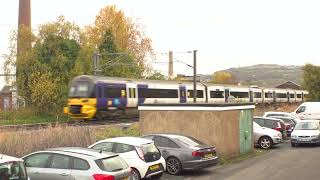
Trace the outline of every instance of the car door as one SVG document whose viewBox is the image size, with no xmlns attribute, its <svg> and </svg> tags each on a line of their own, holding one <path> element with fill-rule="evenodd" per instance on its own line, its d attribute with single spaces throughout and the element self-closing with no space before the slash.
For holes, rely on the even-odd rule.
<svg viewBox="0 0 320 180">
<path fill-rule="evenodd" d="M 72 160 L 71 174 L 72 180 L 89 180 L 87 179 L 91 176 L 90 171 L 90 166 L 88 162 L 89 161 L 83 160 L 85 159 L 77 158 L 73 157 Z"/>
<path fill-rule="evenodd" d="M 171 156 L 173 156 L 177 157 L 180 155 L 177 152 L 180 147 L 174 142 L 168 138 L 166 137 L 158 136 L 154 136 L 153 140 L 155 143 L 155 144 L 161 152 L 162 155 L 164 159 L 166 159 Z"/>
<path fill-rule="evenodd" d="M 33 180 L 41 180 L 46 179 L 47 175 L 47 171 L 49 162 L 52 154 L 48 153 L 36 153 L 38 154 L 33 154 L 24 158 L 25 164 L 29 178 Z"/>
<path fill-rule="evenodd" d="M 71 180 L 71 157 L 69 156 L 64 155 L 60 154 L 53 154 L 53 157 L 52 155 L 51 160 L 48 167 L 49 167 L 46 171 L 47 176 L 46 177 L 45 179 L 48 180 Z"/>
</svg>

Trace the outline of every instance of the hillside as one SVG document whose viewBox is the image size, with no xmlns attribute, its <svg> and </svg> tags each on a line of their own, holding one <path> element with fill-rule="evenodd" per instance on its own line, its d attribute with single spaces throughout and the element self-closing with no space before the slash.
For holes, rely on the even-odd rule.
<svg viewBox="0 0 320 180">
<path fill-rule="evenodd" d="M 227 71 L 231 73 L 235 76 L 237 82 L 239 82 L 244 85 L 255 85 L 269 87 L 273 87 L 279 84 L 283 83 L 287 81 L 292 81 L 298 84 L 302 84 L 303 74 L 302 66 L 295 66 L 291 65 L 287 66 L 271 64 L 258 64 L 260 65 L 246 66 L 248 67 L 230 68 L 223 71 Z"/>
</svg>

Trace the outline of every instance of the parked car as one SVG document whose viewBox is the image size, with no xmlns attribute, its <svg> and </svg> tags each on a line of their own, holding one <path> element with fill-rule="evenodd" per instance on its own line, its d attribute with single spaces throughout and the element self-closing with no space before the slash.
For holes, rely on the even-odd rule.
<svg viewBox="0 0 320 180">
<path fill-rule="evenodd" d="M 296 124 L 296 122 L 290 117 L 286 117 L 282 116 L 278 117 L 279 116 L 275 116 L 271 118 L 273 118 L 280 119 L 284 121 L 286 129 L 287 135 L 289 137 L 290 137 L 293 130 Z"/>
<path fill-rule="evenodd" d="M 146 178 L 151 177 L 160 178 L 166 169 L 166 164 L 164 159 L 161 155 L 161 153 L 157 147 L 155 146 L 153 141 L 147 139 L 135 137 L 116 137 L 118 138 L 113 138 L 102 140 L 91 145 L 88 147 L 90 148 L 107 152 L 113 152 L 119 154 L 128 164 L 132 169 L 132 175 L 134 180 L 139 180 L 142 178 Z"/>
<path fill-rule="evenodd" d="M 287 138 L 287 134 L 285 124 L 283 120 L 273 118 L 265 117 L 254 117 L 254 122 L 255 122 L 261 126 L 264 127 L 270 128 L 278 131 L 282 133 L 283 140 Z"/>
<path fill-rule="evenodd" d="M 289 118 L 295 122 L 295 125 L 299 120 L 300 122 L 300 119 L 292 113 L 284 112 L 265 112 L 263 116 L 264 117 L 282 117 Z"/>
<path fill-rule="evenodd" d="M 187 136 L 172 134 L 152 134 L 141 137 L 144 138 L 149 139 L 154 141 L 156 146 L 160 149 L 162 155 L 166 160 L 166 164 L 168 174 L 176 175 L 180 174 L 182 170 L 194 170 L 208 167 L 216 165 L 218 162 L 218 158 L 215 147 L 204 143 L 194 138 Z"/>
<path fill-rule="evenodd" d="M 119 156 L 113 153 L 107 153 L 85 148 L 57 148 L 55 149 L 47 149 L 49 150 L 35 152 L 23 157 L 29 175 L 31 180 L 68 180 L 72 179 L 79 180 L 100 180 L 104 179 L 109 180 L 119 179 L 124 180 L 129 180 L 131 177 L 131 169 L 125 161 Z"/>
<path fill-rule="evenodd" d="M 253 123 L 254 143 L 263 149 L 269 149 L 273 146 L 277 144 L 283 143 L 282 133 L 276 130 L 265 127 L 261 127 L 260 125 L 255 122 L 253 122 Z"/>
<path fill-rule="evenodd" d="M 27 172 L 22 159 L 17 158 L 1 154 L 0 155 L 0 180 L 30 180 L 28 177 Z"/>
<path fill-rule="evenodd" d="M 304 120 L 305 119 L 309 119 L 320 120 L 320 102 L 305 102 L 303 103 L 292 113 L 300 119 Z"/>
<path fill-rule="evenodd" d="M 320 121 L 316 120 L 305 120 L 298 122 L 298 123 L 295 128 L 291 135 L 291 143 L 292 147 L 294 147 L 300 144 L 315 144 L 319 145 L 320 143 Z"/>
</svg>

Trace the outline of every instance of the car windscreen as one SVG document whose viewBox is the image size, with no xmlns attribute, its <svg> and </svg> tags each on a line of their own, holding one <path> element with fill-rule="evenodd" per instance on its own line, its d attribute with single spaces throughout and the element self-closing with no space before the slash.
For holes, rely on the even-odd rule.
<svg viewBox="0 0 320 180">
<path fill-rule="evenodd" d="M 202 145 L 206 145 L 200 141 L 195 139 L 191 137 L 179 136 L 178 135 L 175 139 L 184 144 L 190 147 L 190 146 L 193 147 L 199 146 Z"/>
<path fill-rule="evenodd" d="M 0 179 L 11 180 L 28 180 L 26 170 L 24 166 L 23 162 L 10 162 L 6 163 L 0 164 Z"/>
<path fill-rule="evenodd" d="M 160 159 L 161 158 L 161 154 L 157 147 L 153 144 L 155 143 L 150 143 L 148 144 L 144 144 L 138 147 L 142 150 L 142 151 L 144 158 L 146 161 L 147 162 L 152 162 Z"/>
<path fill-rule="evenodd" d="M 119 156 L 114 156 L 112 157 L 101 159 L 96 160 L 96 162 L 100 169 L 104 171 L 111 172 L 115 172 L 123 170 L 128 168 L 128 166 L 126 162 Z"/>
<path fill-rule="evenodd" d="M 300 122 L 296 125 L 295 130 L 315 130 L 319 129 L 319 122 Z"/>
</svg>

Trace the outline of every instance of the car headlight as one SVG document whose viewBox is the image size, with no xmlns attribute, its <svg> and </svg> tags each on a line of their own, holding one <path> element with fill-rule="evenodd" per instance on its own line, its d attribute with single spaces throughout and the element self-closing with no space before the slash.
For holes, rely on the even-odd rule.
<svg viewBox="0 0 320 180">
<path fill-rule="evenodd" d="M 310 137 L 314 138 L 319 137 L 319 135 L 313 135 Z"/>
<path fill-rule="evenodd" d="M 291 138 L 297 138 L 299 136 L 295 135 L 291 135 Z"/>
</svg>

